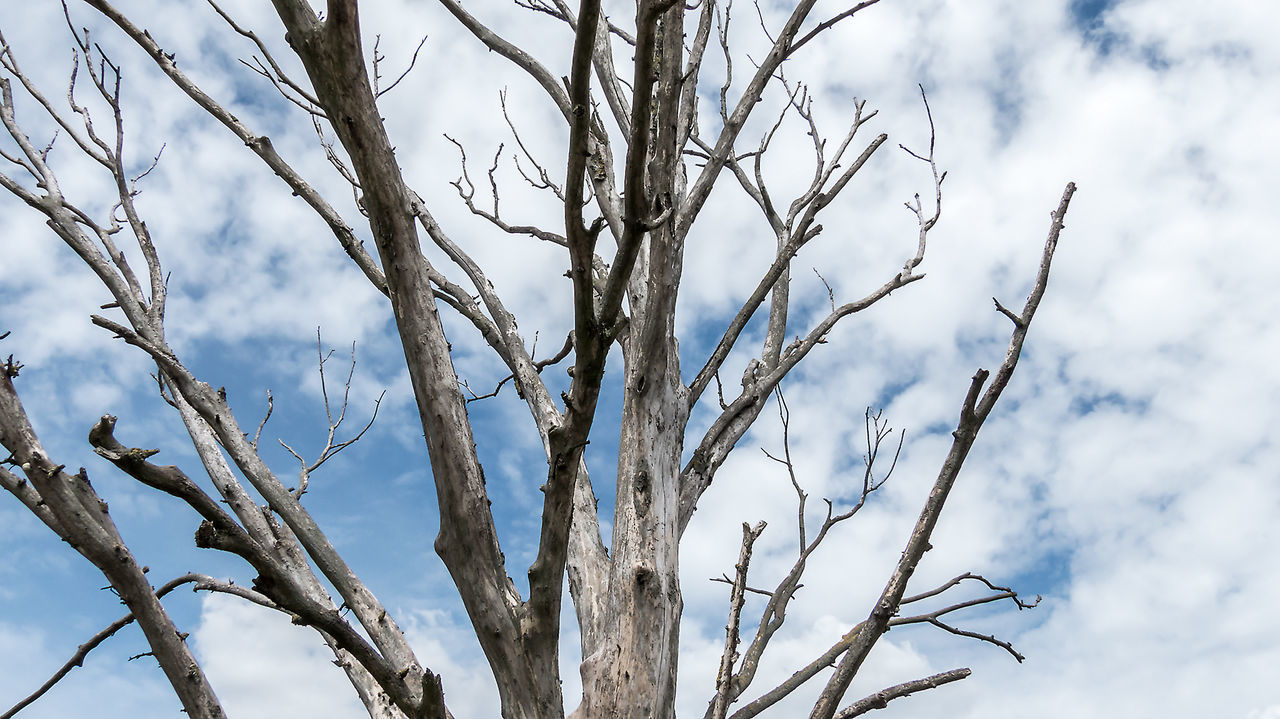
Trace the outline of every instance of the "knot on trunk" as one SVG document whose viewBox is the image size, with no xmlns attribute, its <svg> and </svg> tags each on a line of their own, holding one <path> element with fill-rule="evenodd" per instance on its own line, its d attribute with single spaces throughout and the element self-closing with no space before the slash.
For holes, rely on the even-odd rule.
<svg viewBox="0 0 1280 719">
<path fill-rule="evenodd" d="M 632 502 L 637 516 L 645 516 L 649 513 L 652 497 L 651 478 L 647 467 L 647 463 L 642 461 L 639 468 L 634 476 L 633 483 Z"/>
</svg>

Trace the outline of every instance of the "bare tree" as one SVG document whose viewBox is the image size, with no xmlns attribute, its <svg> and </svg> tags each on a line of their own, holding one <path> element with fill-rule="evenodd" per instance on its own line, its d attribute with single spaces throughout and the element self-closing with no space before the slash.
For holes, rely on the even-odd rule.
<svg viewBox="0 0 1280 719">
<path fill-rule="evenodd" d="M 738 442 L 776 395 L 785 429 L 789 420 L 781 383 L 839 322 L 921 278 L 928 239 L 941 214 L 943 180 L 933 148 L 908 152 L 932 173 L 932 191 L 907 203 L 919 224 L 914 254 L 866 295 L 839 302 L 832 291 L 830 312 L 811 327 L 796 327 L 789 314 L 792 263 L 801 249 L 824 233 L 819 218 L 888 140 L 883 134 L 865 140 L 861 129 L 875 114 L 858 101 L 849 127 L 833 146 L 819 134 L 807 88 L 783 75 L 784 64 L 814 39 L 879 2 L 864 0 L 830 16 L 814 16 L 814 0 L 798 0 L 780 27 L 764 27 L 771 46 L 739 77 L 744 57 L 730 44 L 731 1 L 642 0 L 610 17 L 599 0 L 515 0 L 524 9 L 561 21 L 574 45 L 565 77 L 504 38 L 457 0 L 439 0 L 476 42 L 510 61 L 543 90 L 568 128 L 563 160 L 536 159 L 516 134 L 520 173 L 563 206 L 563 226 L 512 225 L 498 213 L 498 184 L 489 171 L 492 206 L 477 196 L 462 144 L 461 199 L 483 223 L 560 246 L 572 288 L 573 330 L 556 356 L 538 361 L 459 230 L 441 225 L 430 210 L 442 200 L 408 186 L 377 104 L 387 85 L 378 49 L 366 49 L 356 0 L 330 0 L 322 14 L 304 0 L 272 0 L 286 43 L 307 74 L 292 78 L 272 54 L 283 51 L 209 0 L 210 14 L 252 45 L 249 67 L 266 79 L 320 130 L 321 150 L 354 190 L 377 254 L 367 252 L 354 225 L 257 131 L 197 84 L 165 49 L 164 28 L 145 29 L 104 0 L 86 0 L 65 11 L 77 58 L 65 104 L 43 92 L 0 35 L 0 117 L 8 137 L 0 185 L 43 218 L 111 293 L 113 314 L 91 321 L 153 359 L 160 392 L 183 423 L 207 476 L 198 481 L 115 438 L 115 417 L 101 417 L 89 435 L 94 450 L 128 476 L 184 502 L 200 516 L 196 545 L 239 555 L 256 575 L 251 588 L 192 574 L 152 588 L 83 471 L 72 475 L 42 448 L 14 389 L 21 365 L 11 356 L 0 379 L 0 441 L 9 453 L 0 484 L 105 575 L 130 612 L 83 649 L 50 684 L 123 624 L 136 620 L 190 717 L 222 717 L 218 699 L 159 599 L 179 583 L 232 594 L 286 615 L 323 636 L 372 717 L 444 717 L 447 682 L 418 660 L 393 618 L 345 561 L 302 502 L 309 473 L 350 442 L 336 439 L 346 408 L 328 411 L 330 436 L 317 460 L 302 458 L 299 484 L 291 487 L 258 451 L 262 428 L 246 433 L 222 392 L 193 374 L 165 338 L 166 276 L 160 260 L 163 239 L 153 237 L 134 202 L 140 178 L 126 172 L 120 70 L 72 16 L 96 11 L 150 58 L 175 86 L 234 135 L 322 219 L 351 260 L 386 297 L 398 330 L 421 421 L 439 504 L 437 551 L 451 574 L 497 684 L 504 718 L 565 716 L 559 669 L 561 605 L 566 577 L 581 636 L 583 698 L 573 717 L 673 717 L 681 609 L 679 546 L 695 508 Z M 894 686 L 841 708 L 852 679 L 880 637 L 894 625 L 924 623 L 997 645 L 1022 660 L 1009 643 L 947 624 L 948 615 L 974 605 L 1005 600 L 1026 606 L 1015 592 L 971 573 L 912 596 L 906 591 L 966 456 L 1012 374 L 1042 296 L 1074 186 L 1069 183 L 1055 212 L 1032 291 L 1019 311 L 994 303 L 1014 329 L 999 369 L 976 371 L 960 405 L 952 445 L 905 549 L 866 618 L 783 683 L 749 695 L 762 656 L 781 626 L 810 556 L 883 485 L 902 445 L 879 414 L 868 411 L 866 471 L 856 505 L 828 508 L 816 533 L 805 527 L 807 497 L 785 441 L 781 457 L 798 498 L 798 553 L 793 568 L 768 591 L 747 583 L 753 544 L 765 525 L 744 526 L 739 564 L 722 578 L 731 594 L 725 646 L 707 717 L 743 719 L 758 714 L 830 667 L 811 717 L 852 717 L 910 693 L 965 678 L 966 668 Z M 502 361 L 543 442 L 546 475 L 527 477 L 544 491 L 539 543 L 524 597 L 508 576 L 464 395 L 441 319 L 441 305 L 468 321 Z M 683 367 L 674 320 L 686 247 L 714 185 L 728 175 L 755 204 L 776 245 L 775 258 L 707 356 Z M 585 460 L 609 352 L 620 348 L 623 399 L 611 544 L 606 548 Z M 15 102 L 19 94 L 115 187 L 114 206 L 104 213 L 63 192 L 50 161 L 51 141 L 34 139 Z M 768 189 L 762 162 L 788 116 L 812 136 L 812 179 L 799 195 L 780 201 Z M 726 393 L 719 377 L 750 321 L 761 314 L 768 329 L 736 388 Z M 910 617 L 910 606 L 966 581 L 982 583 L 990 594 Z M 758 143 L 740 135 L 774 89 L 785 99 Z M 718 416 L 701 436 L 688 435 L 689 418 L 714 382 Z M 752 638 L 740 636 L 746 593 L 768 597 Z M 563 360 L 571 361 L 569 390 L 556 398 L 541 371 Z M 77 96 L 87 83 L 111 116 L 95 116 Z M 718 116 L 699 117 L 699 90 L 714 97 L 718 85 Z M 429 261 L 423 238 L 448 259 L 447 268 Z M 145 265 L 135 269 L 121 245 L 127 240 Z M 709 54 L 719 62 L 720 77 L 703 77 Z"/>
</svg>

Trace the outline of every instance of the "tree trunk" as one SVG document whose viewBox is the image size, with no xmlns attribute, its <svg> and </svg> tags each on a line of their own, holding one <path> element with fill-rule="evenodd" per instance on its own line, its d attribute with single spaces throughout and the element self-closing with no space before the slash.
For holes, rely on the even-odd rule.
<svg viewBox="0 0 1280 719">
<path fill-rule="evenodd" d="M 628 363 L 626 397 L 624 401 L 610 575 L 601 631 L 594 653 L 582 661 L 585 717 L 629 717 L 651 719 L 673 716 L 679 627 L 682 602 L 679 585 L 678 516 L 680 461 L 687 416 L 687 392 L 679 380 L 679 364 L 675 354 L 662 347 L 658 356 Z"/>
</svg>

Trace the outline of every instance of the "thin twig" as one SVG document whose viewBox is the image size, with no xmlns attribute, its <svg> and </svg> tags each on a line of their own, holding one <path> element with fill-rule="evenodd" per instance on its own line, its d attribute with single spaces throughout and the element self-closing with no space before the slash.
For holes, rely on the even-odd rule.
<svg viewBox="0 0 1280 719">
<path fill-rule="evenodd" d="M 420 51 L 426 42 L 427 36 L 424 35 L 415 50 L 412 56 L 409 65 L 394 82 L 385 88 L 377 91 L 375 97 L 379 98 L 394 89 L 413 69 Z"/>
<path fill-rule="evenodd" d="M 789 427 L 790 413 L 780 384 L 775 390 L 779 415 L 782 424 L 784 455 L 782 459 L 773 456 L 767 451 L 762 449 L 767 457 L 784 465 L 787 469 L 789 478 L 798 498 L 798 507 L 797 511 L 798 523 L 799 553 L 803 556 L 807 543 L 805 524 L 805 506 L 808 495 L 802 488 L 797 479 L 791 455 L 789 437 Z"/>
<path fill-rule="evenodd" d="M 325 116 L 318 108 L 320 103 L 311 93 L 288 77 L 277 63 L 267 47 L 254 32 L 243 28 L 213 0 L 206 0 L 215 11 L 235 32 L 252 41 L 261 53 L 270 67 L 270 72 L 263 68 L 259 60 L 256 68 L 241 60 L 241 62 L 269 80 L 284 97 L 313 115 Z M 293 90 L 305 103 L 291 96 L 284 89 Z"/>
<path fill-rule="evenodd" d="M 326 355 L 323 349 L 319 327 L 317 329 L 317 341 L 318 371 L 320 376 L 322 396 L 328 427 L 324 446 L 315 460 L 309 463 L 292 447 L 282 440 L 277 440 L 300 464 L 298 487 L 292 490 L 295 498 L 300 498 L 307 490 L 310 475 L 332 457 L 361 439 L 372 426 L 377 416 L 382 401 L 385 396 L 385 389 L 376 400 L 371 417 L 364 427 L 352 437 L 346 440 L 335 442 L 337 432 L 345 419 L 356 362 L 355 342 L 352 346 L 348 374 L 345 379 L 341 406 L 335 420 L 328 393 L 324 366 L 334 353 L 331 349 Z"/>
</svg>

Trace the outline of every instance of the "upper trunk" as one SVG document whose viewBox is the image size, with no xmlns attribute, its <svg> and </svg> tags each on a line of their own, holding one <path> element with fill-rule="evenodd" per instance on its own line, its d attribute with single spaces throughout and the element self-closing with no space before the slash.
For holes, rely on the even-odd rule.
<svg viewBox="0 0 1280 719">
<path fill-rule="evenodd" d="M 672 212 L 645 237 L 627 290 L 631 324 L 624 342 L 624 394 L 609 582 L 601 636 L 583 644 L 589 652 L 582 664 L 585 716 L 655 719 L 674 716 L 675 683 L 682 602 L 679 585 L 679 486 L 684 436 L 689 414 L 687 387 L 682 382 L 678 344 L 675 338 L 675 309 L 683 258 L 683 238 L 677 233 Z M 683 54 L 683 3 L 676 3 L 663 12 L 658 23 L 654 62 L 658 82 L 654 83 L 645 187 L 648 206 L 660 212 L 678 202 L 683 191 L 683 165 L 677 142 Z"/>
<path fill-rule="evenodd" d="M 625 357 L 625 387 L 621 427 L 610 573 L 600 634 L 588 643 L 591 652 L 582 664 L 585 716 L 652 718 L 673 716 L 679 625 L 682 603 L 679 586 L 679 483 L 684 432 L 688 419 L 687 390 L 681 381 L 678 348 L 672 335 L 674 319 L 664 306 L 672 301 L 658 279 L 676 269 L 668 261 L 671 238 L 665 233 L 655 233 L 648 240 L 637 270 L 647 278 L 634 284 L 631 296 L 634 312 Z"/>
</svg>

